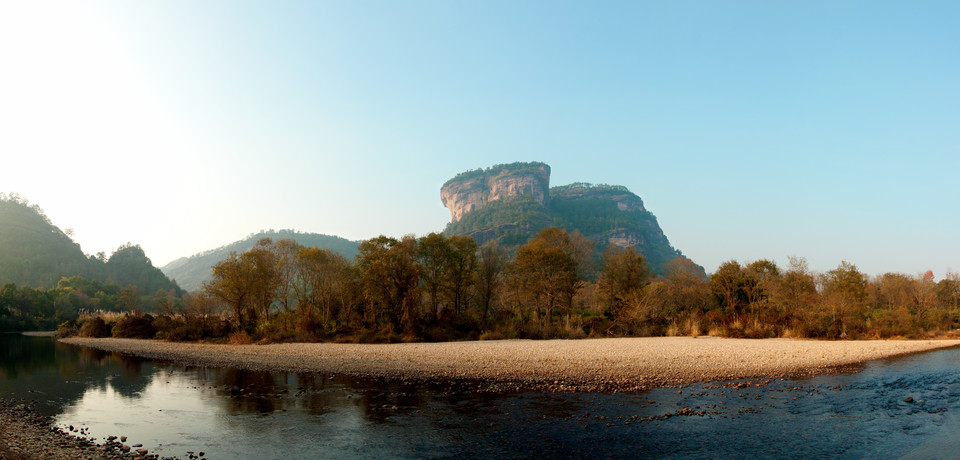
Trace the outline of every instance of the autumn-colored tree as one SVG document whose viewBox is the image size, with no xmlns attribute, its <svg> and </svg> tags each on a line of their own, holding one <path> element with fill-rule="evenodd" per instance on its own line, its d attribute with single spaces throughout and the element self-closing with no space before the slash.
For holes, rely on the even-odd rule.
<svg viewBox="0 0 960 460">
<path fill-rule="evenodd" d="M 140 306 L 140 289 L 134 285 L 128 285 L 121 290 L 118 300 L 118 306 L 121 310 L 130 311 L 138 310 Z"/>
<path fill-rule="evenodd" d="M 250 333 L 255 331 L 257 320 L 265 317 L 269 310 L 275 292 L 274 263 L 269 252 L 261 243 L 252 249 L 239 255 L 233 252 L 223 260 L 212 267 L 212 278 L 203 284 L 202 291 L 226 305 L 233 313 L 236 328 Z"/>
<path fill-rule="evenodd" d="M 918 321 L 925 321 L 928 313 L 936 307 L 937 300 L 936 291 L 936 285 L 932 271 L 927 271 L 914 279 L 913 287 L 912 291 L 913 307 L 912 313 Z"/>
<path fill-rule="evenodd" d="M 748 308 L 753 320 L 753 337 L 763 337 L 772 335 L 776 333 L 774 328 L 780 321 L 781 309 L 771 301 L 780 285 L 781 279 L 780 271 L 775 262 L 767 259 L 761 259 L 750 263 L 743 269 L 746 281 L 744 287 L 748 302 Z"/>
<path fill-rule="evenodd" d="M 259 320 L 266 320 L 270 316 L 272 308 L 277 298 L 278 274 L 278 267 L 277 258 L 273 250 L 273 244 L 271 238 L 263 238 L 250 250 L 242 254 L 243 261 L 252 267 L 253 277 L 249 280 L 255 314 L 255 318 Z"/>
<path fill-rule="evenodd" d="M 431 312 L 435 315 L 439 315 L 440 296 L 449 268 L 449 263 L 451 248 L 447 239 L 441 233 L 431 233 L 419 239 L 417 257 L 422 268 L 421 275 L 421 281 L 427 296 Z"/>
<path fill-rule="evenodd" d="M 936 291 L 938 307 L 949 310 L 960 310 L 960 275 L 954 272 L 948 272 L 942 280 L 937 283 Z"/>
<path fill-rule="evenodd" d="M 211 321 L 215 320 L 219 309 L 217 300 L 204 291 L 197 291 L 199 292 L 186 294 L 184 297 L 184 315 L 187 322 L 194 322 L 199 325 L 199 333 L 200 337 L 206 337 L 211 331 Z"/>
<path fill-rule="evenodd" d="M 672 301 L 672 309 L 677 312 L 683 312 L 687 311 L 699 314 L 704 313 L 716 306 L 715 300 L 711 294 L 709 282 L 703 275 L 703 269 L 686 257 L 676 257 L 663 266 L 663 277 L 666 279 Z"/>
<path fill-rule="evenodd" d="M 300 246 L 294 239 L 286 238 L 265 245 L 264 249 L 269 251 L 274 262 L 275 289 L 274 298 L 284 313 L 288 313 L 297 307 L 297 300 L 294 289 L 298 274 L 298 257 Z M 287 319 L 288 315 L 284 315 L 284 325 L 288 328 Z"/>
<path fill-rule="evenodd" d="M 829 321 L 824 332 L 827 337 L 835 337 L 846 338 L 848 334 L 856 332 L 862 325 L 867 289 L 866 276 L 858 270 L 856 266 L 846 261 L 842 261 L 838 268 L 827 272 L 822 276 L 823 294 L 821 298 L 821 311 L 826 314 Z"/>
<path fill-rule="evenodd" d="M 418 287 L 421 268 L 417 260 L 417 239 L 408 235 L 399 240 L 389 237 L 381 236 L 362 242 L 359 247 L 356 263 L 364 297 L 372 308 L 370 318 L 373 322 L 384 323 L 394 326 L 401 326 L 409 332 L 415 327 L 416 307 L 419 301 Z"/>
<path fill-rule="evenodd" d="M 875 277 L 868 283 L 867 288 L 869 303 L 880 309 L 895 310 L 901 307 L 910 308 L 914 301 L 913 294 L 913 288 L 914 280 L 908 275 L 900 273 L 886 273 Z"/>
<path fill-rule="evenodd" d="M 632 247 L 624 248 L 611 244 L 604 251 L 601 257 L 602 264 L 597 283 L 597 297 L 610 316 L 616 318 L 620 316 L 624 308 L 631 299 L 636 297 L 640 290 L 650 281 L 651 274 L 644 257 Z"/>
<path fill-rule="evenodd" d="M 447 297 L 454 310 L 458 313 L 462 313 L 466 308 L 470 299 L 470 295 L 478 265 L 476 241 L 472 237 L 453 235 L 446 239 L 449 250 L 446 262 L 447 266 L 444 286 Z"/>
<path fill-rule="evenodd" d="M 724 310 L 731 314 L 737 315 L 741 313 L 749 303 L 749 298 L 747 293 L 750 289 L 749 282 L 742 266 L 735 260 L 731 260 L 721 264 L 715 273 L 710 276 L 710 286 L 711 290 Z"/>
<path fill-rule="evenodd" d="M 352 268 L 347 260 L 341 255 L 329 250 L 312 247 L 301 247 L 297 255 L 297 275 L 294 288 L 299 314 L 299 327 L 302 332 L 313 333 L 317 323 L 315 313 L 319 312 L 321 322 L 329 323 L 342 314 L 347 316 L 350 311 L 343 311 L 353 305 L 350 291 L 354 282 Z"/>
<path fill-rule="evenodd" d="M 807 262 L 804 258 L 790 256 L 789 261 L 789 267 L 782 275 L 779 286 L 774 295 L 774 301 L 782 306 L 790 316 L 800 315 L 808 307 L 815 304 L 817 300 L 817 294 L 815 278 L 809 271 Z"/>
<path fill-rule="evenodd" d="M 575 245 L 565 230 L 554 227 L 543 230 L 529 242 L 519 248 L 513 262 L 508 265 L 509 282 L 519 297 L 519 302 L 533 308 L 535 312 L 542 313 L 548 322 L 556 308 L 565 308 L 569 310 L 572 306 L 572 299 L 582 281 L 578 260 L 582 260 L 582 250 Z"/>
<path fill-rule="evenodd" d="M 476 276 L 475 288 L 477 295 L 477 301 L 482 311 L 482 317 L 485 321 L 490 309 L 499 291 L 501 282 L 501 274 L 506 263 L 506 255 L 502 248 L 501 249 L 494 239 L 480 247 L 480 254 Z"/>
</svg>

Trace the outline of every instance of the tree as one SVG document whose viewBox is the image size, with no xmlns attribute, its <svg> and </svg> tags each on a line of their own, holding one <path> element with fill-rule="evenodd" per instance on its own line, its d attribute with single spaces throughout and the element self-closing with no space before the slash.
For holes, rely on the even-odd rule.
<svg viewBox="0 0 960 460">
<path fill-rule="evenodd" d="M 5 283 L 0 290 L 0 317 L 11 316 L 12 311 L 19 310 L 20 305 L 20 294 L 15 283 Z"/>
<path fill-rule="evenodd" d="M 555 309 L 560 307 L 571 308 L 573 296 L 582 282 L 578 258 L 582 257 L 581 248 L 574 245 L 566 231 L 554 227 L 543 230 L 529 242 L 518 249 L 515 259 L 508 267 L 509 281 L 521 297 L 519 302 L 533 307 L 536 312 L 542 312 L 546 320 L 550 320 Z"/>
<path fill-rule="evenodd" d="M 345 308 L 351 303 L 349 291 L 353 281 L 352 270 L 349 263 L 343 256 L 330 250 L 311 247 L 301 247 L 297 256 L 297 276 L 294 289 L 297 300 L 301 331 L 311 333 L 316 325 L 315 312 L 320 312 L 320 320 L 324 323 L 330 322 Z"/>
<path fill-rule="evenodd" d="M 294 239 L 285 238 L 264 246 L 266 250 L 270 252 L 275 264 L 274 270 L 275 282 L 275 289 L 274 296 L 284 313 L 284 328 L 290 327 L 287 322 L 289 312 L 298 306 L 294 304 L 297 300 L 294 291 L 294 284 L 298 273 L 298 257 L 300 246 Z"/>
<path fill-rule="evenodd" d="M 124 311 L 131 311 L 138 310 L 140 305 L 140 289 L 136 286 L 131 284 L 122 289 L 118 301 L 118 307 Z"/>
<path fill-rule="evenodd" d="M 624 248 L 611 244 L 604 251 L 602 255 L 602 265 L 597 283 L 597 293 L 602 303 L 611 316 L 619 317 L 624 308 L 631 298 L 635 298 L 638 292 L 650 281 L 651 273 L 643 256 L 632 247 Z"/>
<path fill-rule="evenodd" d="M 441 233 L 431 233 L 419 239 L 417 258 L 422 268 L 421 275 L 421 280 L 427 295 L 431 312 L 435 315 L 439 315 L 440 294 L 450 265 L 451 249 L 449 242 Z"/>
<path fill-rule="evenodd" d="M 268 238 L 263 238 L 251 249 L 241 255 L 242 261 L 249 266 L 252 277 L 248 280 L 256 319 L 265 319 L 269 317 L 273 305 L 275 301 L 279 283 L 277 258 L 272 248 L 272 240 Z"/>
<path fill-rule="evenodd" d="M 356 263 L 364 296 L 373 308 L 373 321 L 401 327 L 407 330 L 412 330 L 416 317 L 415 307 L 419 300 L 418 286 L 421 268 L 416 259 L 417 253 L 417 240 L 412 236 L 408 235 L 399 240 L 381 235 L 375 238 L 362 242 L 359 247 Z"/>
<path fill-rule="evenodd" d="M 914 304 L 913 289 L 914 280 L 910 276 L 900 273 L 886 273 L 876 277 L 868 285 L 868 292 L 874 305 L 878 308 L 889 310 L 895 310 L 901 307 L 909 308 Z"/>
<path fill-rule="evenodd" d="M 748 264 L 744 269 L 745 282 L 744 287 L 747 297 L 748 307 L 752 313 L 755 323 L 762 323 L 769 325 L 776 322 L 775 308 L 770 299 L 778 288 L 781 277 L 779 269 L 775 263 L 767 259 L 761 259 Z"/>
<path fill-rule="evenodd" d="M 953 310 L 960 309 L 960 275 L 954 272 L 948 272 L 945 277 L 941 281 L 937 283 L 936 291 L 938 306 L 945 309 L 949 309 Z"/>
<path fill-rule="evenodd" d="M 482 316 L 484 320 L 486 319 L 490 308 L 499 289 L 501 281 L 501 274 L 506 262 L 506 254 L 498 245 L 494 239 L 480 247 L 480 254 L 476 276 L 475 288 L 477 295 L 479 304 L 482 310 Z"/>
<path fill-rule="evenodd" d="M 199 292 L 187 294 L 184 299 L 185 306 L 184 309 L 184 316 L 187 321 L 196 320 L 200 326 L 199 336 L 204 337 L 210 333 L 209 323 L 218 311 L 217 300 L 204 291 L 197 291 Z"/>
<path fill-rule="evenodd" d="M 471 237 L 454 235 L 447 238 L 448 254 L 446 262 L 447 266 L 444 287 L 449 300 L 457 313 L 463 312 L 469 301 L 469 293 L 474 281 L 474 275 L 478 267 L 476 241 Z"/>
<path fill-rule="evenodd" d="M 275 291 L 274 264 L 270 253 L 259 243 L 252 250 L 239 254 L 232 252 L 223 260 L 212 267 L 212 278 L 202 285 L 202 291 L 228 306 L 234 314 L 235 328 L 249 332 L 255 332 L 257 320 L 268 313 Z"/>
<path fill-rule="evenodd" d="M 821 299 L 832 323 L 827 332 L 827 336 L 845 338 L 854 326 L 859 326 L 859 321 L 863 319 L 861 314 L 865 305 L 866 293 L 866 276 L 858 270 L 856 266 L 846 261 L 842 261 L 838 268 L 830 271 L 823 275 L 822 281 L 824 294 Z"/>
<path fill-rule="evenodd" d="M 664 265 L 663 270 L 670 298 L 673 299 L 669 307 L 673 313 L 691 312 L 698 314 L 706 312 L 717 305 L 711 293 L 709 283 L 704 276 L 703 269 L 688 258 L 678 257 Z"/>
<path fill-rule="evenodd" d="M 715 273 L 710 276 L 710 289 L 716 297 L 721 307 L 728 312 L 736 315 L 740 314 L 748 303 L 747 288 L 747 280 L 742 266 L 735 260 L 731 260 L 721 264 Z"/>
<path fill-rule="evenodd" d="M 913 310 L 911 311 L 915 316 L 917 320 L 925 320 L 927 315 L 936 305 L 937 300 L 936 291 L 936 285 L 932 271 L 928 271 L 915 278 L 912 287 Z"/>
</svg>

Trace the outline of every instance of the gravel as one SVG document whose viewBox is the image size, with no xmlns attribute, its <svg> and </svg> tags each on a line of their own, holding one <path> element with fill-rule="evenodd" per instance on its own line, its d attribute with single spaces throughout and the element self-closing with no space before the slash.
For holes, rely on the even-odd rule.
<svg viewBox="0 0 960 460">
<path fill-rule="evenodd" d="M 18 460 L 23 459 L 117 459 L 132 458 L 119 450 L 120 443 L 112 442 L 97 443 L 81 435 L 74 435 L 55 426 L 52 418 L 38 414 L 34 409 L 31 402 L 25 399 L 0 399 L 0 459 Z"/>
<path fill-rule="evenodd" d="M 153 340 L 68 338 L 61 342 L 191 365 L 350 375 L 417 382 L 447 380 L 465 382 L 476 391 L 632 391 L 704 381 L 777 378 L 857 369 L 856 365 L 866 361 L 960 345 L 960 340 L 819 341 L 788 339 L 726 339 L 707 337 L 664 337 L 537 341 L 521 340 L 466 342 L 390 344 L 334 344 L 294 343 L 263 345 L 230 345 L 162 342 Z M 144 455 L 114 439 L 97 442 L 54 426 L 53 419 L 37 414 L 26 400 L 0 399 L 0 459 L 132 458 Z"/>
<path fill-rule="evenodd" d="M 708 337 L 657 337 L 535 341 L 520 340 L 431 343 L 377 344 L 290 343 L 263 345 L 233 345 L 165 342 L 152 340 L 69 338 L 61 342 L 191 365 L 349 375 L 408 381 L 462 380 L 475 383 L 479 391 L 545 390 L 550 391 L 632 391 L 704 381 L 787 377 L 850 370 L 859 363 L 904 354 L 960 345 L 960 340 L 906 340 L 824 341 L 789 339 L 732 339 Z"/>
</svg>

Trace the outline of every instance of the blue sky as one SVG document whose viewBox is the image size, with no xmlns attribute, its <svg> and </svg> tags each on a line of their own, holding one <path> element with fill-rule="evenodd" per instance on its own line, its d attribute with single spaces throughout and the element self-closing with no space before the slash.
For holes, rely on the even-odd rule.
<svg viewBox="0 0 960 460">
<path fill-rule="evenodd" d="M 515 161 L 542 161 L 552 165 L 554 186 L 579 181 L 625 185 L 642 197 L 675 247 L 712 272 L 723 260 L 769 258 L 785 265 L 788 255 L 806 257 L 814 270 L 830 270 L 846 259 L 868 273 L 960 270 L 960 227 L 955 178 L 960 170 L 960 27 L 960 3 L 949 1 L 887 2 L 582 2 L 532 1 L 152 2 L 94 1 L 86 2 L 5 2 L 0 7 L 0 153 L 0 190 L 19 193 L 42 207 L 59 227 L 72 228 L 85 252 L 107 251 L 129 241 L 141 244 L 156 264 L 232 242 L 258 230 L 289 228 L 356 239 L 442 230 L 450 216 L 439 200 L 439 186 L 460 171 Z"/>
</svg>

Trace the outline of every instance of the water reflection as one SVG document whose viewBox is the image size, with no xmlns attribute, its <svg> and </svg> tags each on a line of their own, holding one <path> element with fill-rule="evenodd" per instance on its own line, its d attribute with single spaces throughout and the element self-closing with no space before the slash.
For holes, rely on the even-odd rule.
<svg viewBox="0 0 960 460">
<path fill-rule="evenodd" d="M 158 454 L 185 457 L 187 451 L 206 451 L 211 458 L 354 458 L 389 457 L 440 458 L 456 457 L 521 458 L 562 457 L 593 458 L 619 457 L 698 458 L 761 456 L 772 457 L 953 457 L 957 450 L 956 432 L 960 427 L 960 349 L 947 350 L 869 364 L 856 374 L 776 381 L 764 386 L 706 384 L 634 394 L 553 394 L 523 393 L 495 396 L 448 390 L 447 385 L 412 385 L 307 373 L 260 372 L 226 368 L 188 367 L 59 344 L 48 338 L 0 336 L 0 397 L 25 397 L 38 401 L 40 409 L 56 417 L 61 424 L 88 428 L 94 437 L 125 436 Z"/>
</svg>

